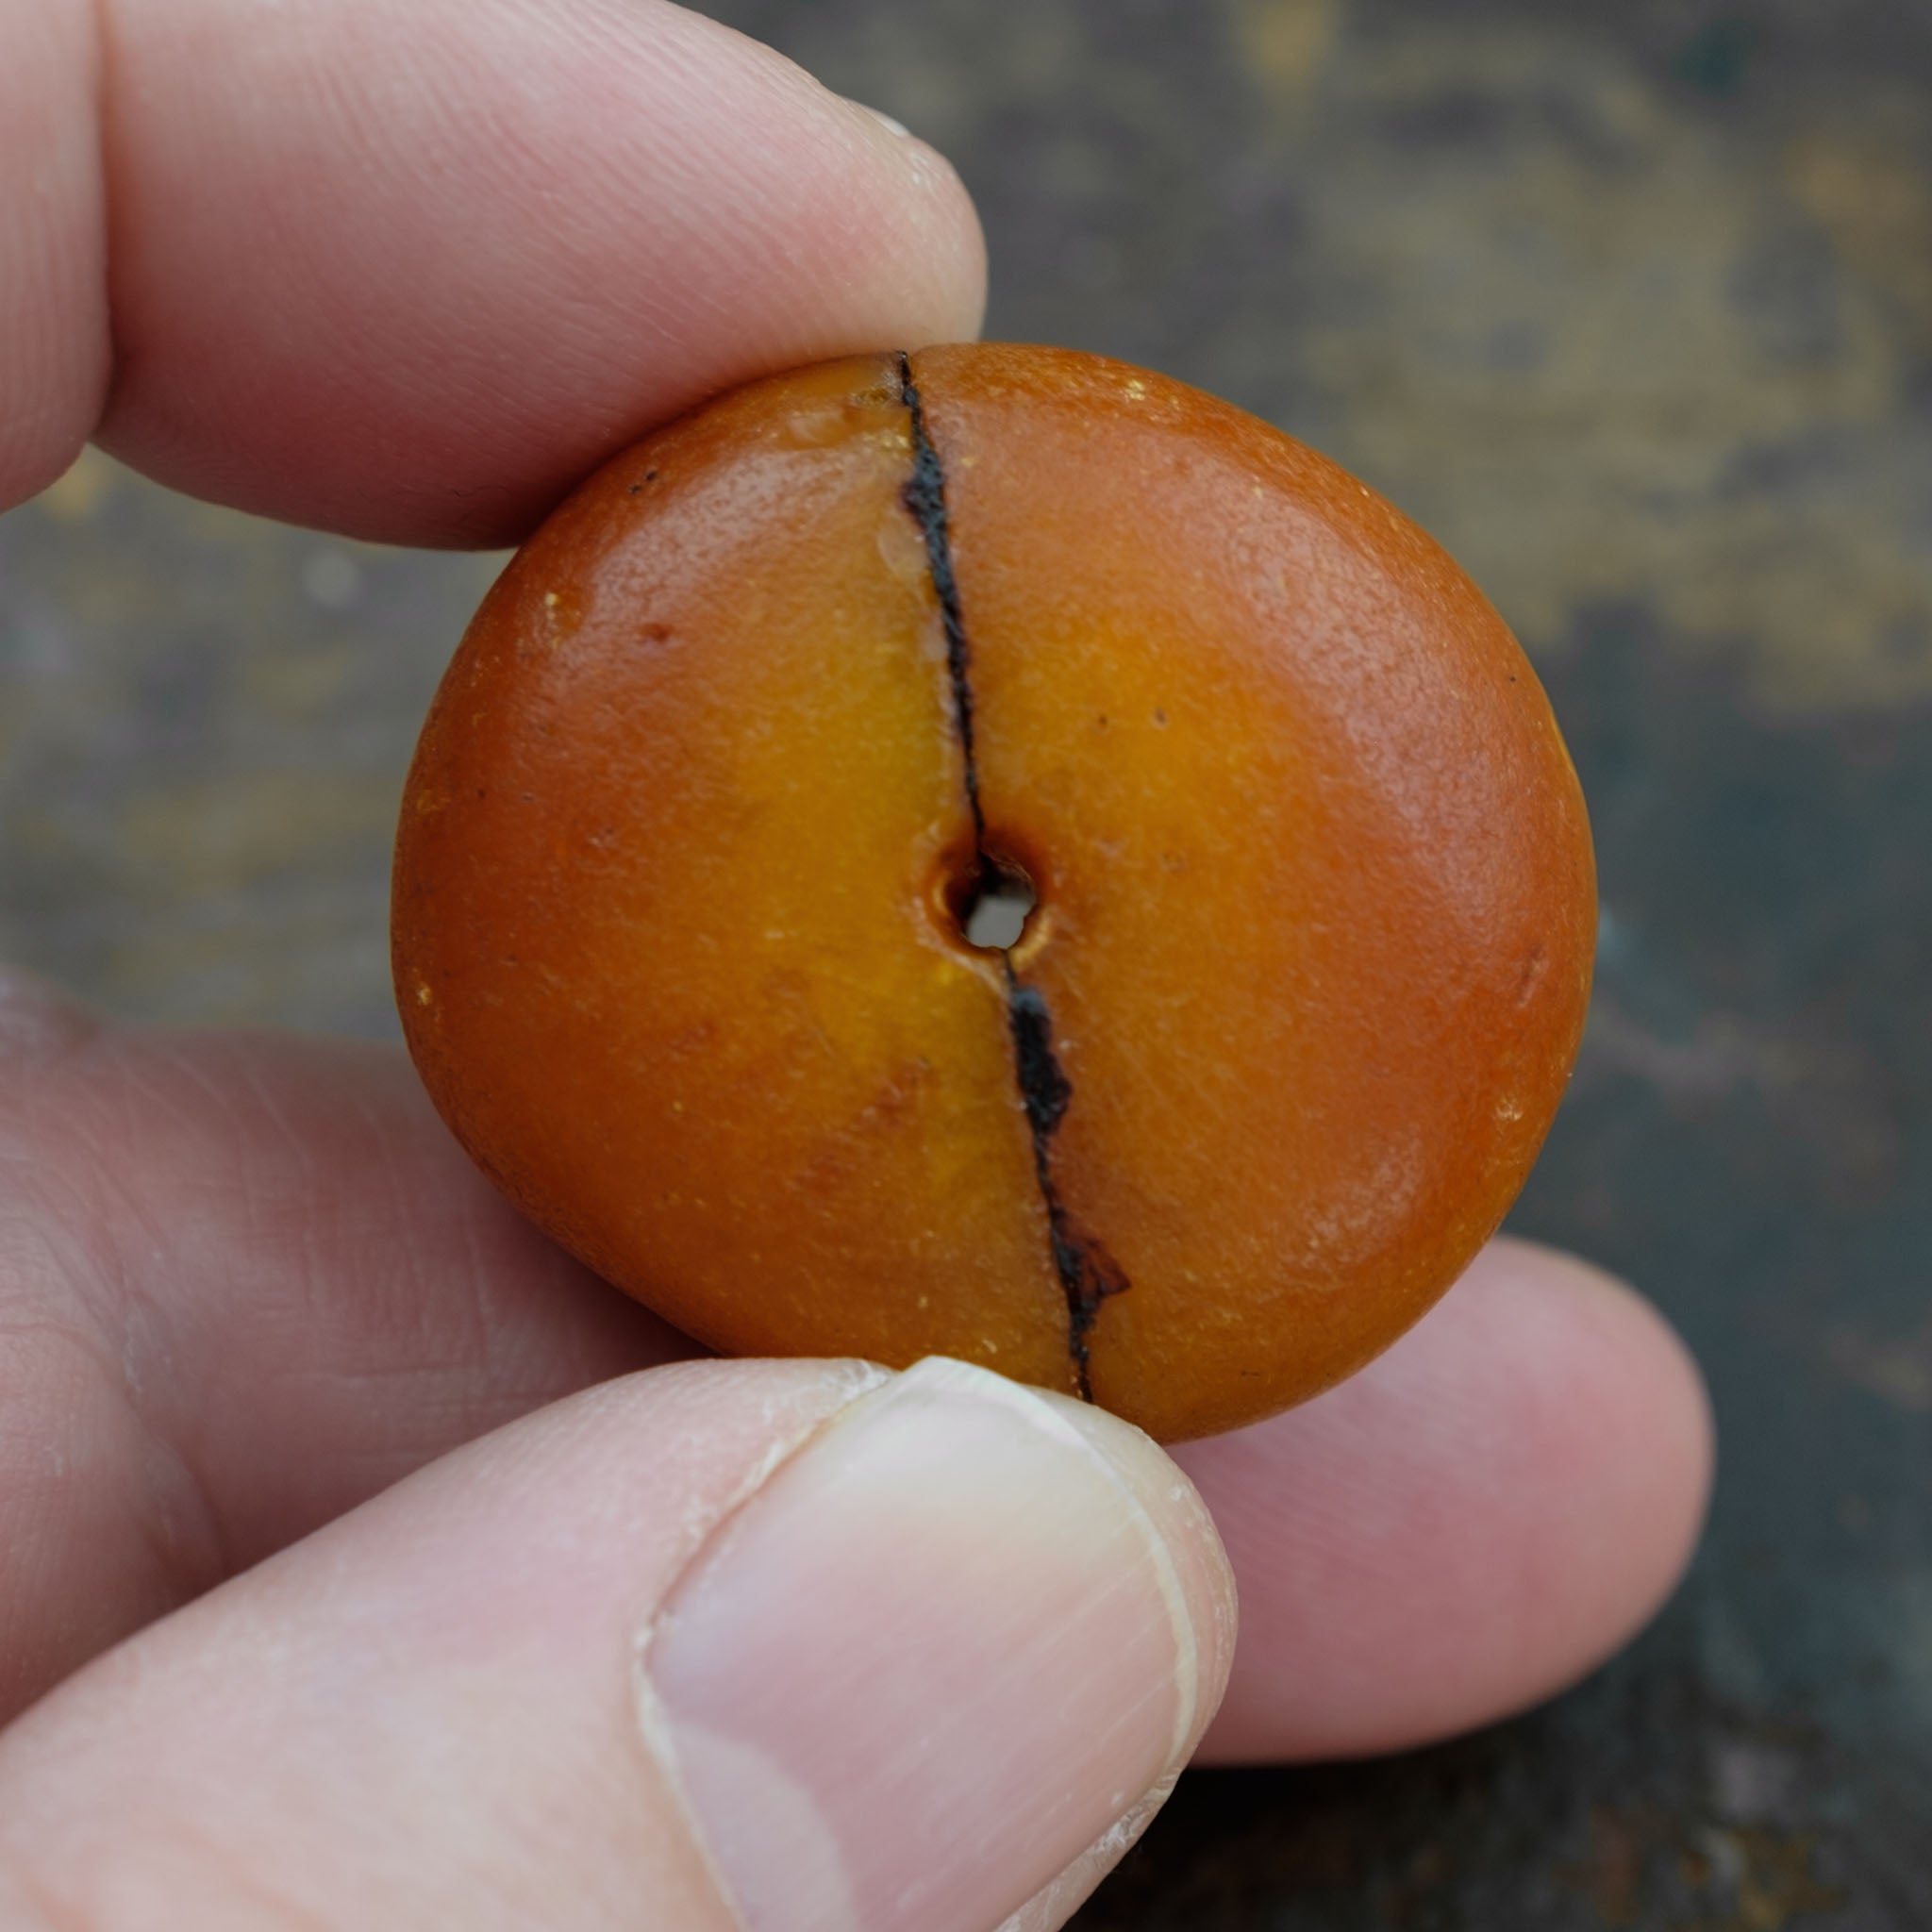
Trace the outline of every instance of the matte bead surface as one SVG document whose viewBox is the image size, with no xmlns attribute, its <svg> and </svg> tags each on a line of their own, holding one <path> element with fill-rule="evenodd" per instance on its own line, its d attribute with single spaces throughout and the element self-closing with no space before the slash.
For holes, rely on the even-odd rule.
<svg viewBox="0 0 1932 1932">
<path fill-rule="evenodd" d="M 1165 378 L 1072 352 L 979 344 L 854 359 L 756 384 L 655 435 L 594 476 L 521 551 L 480 611 L 440 692 L 409 778 L 397 855 L 393 954 L 408 1045 L 445 1120 L 513 1200 L 594 1267 L 708 1343 L 735 1353 L 856 1354 L 896 1365 L 943 1352 L 1101 1402 L 1167 1440 L 1239 1425 L 1317 1392 L 1364 1362 L 1430 1307 L 1497 1224 L 1528 1171 L 1567 1080 L 1588 1001 L 1595 891 L 1583 801 L 1541 687 L 1500 619 L 1440 547 L 1350 475 L 1255 419 Z M 995 873 L 1024 875 L 1037 903 L 1012 947 L 975 948 L 962 918 Z"/>
</svg>

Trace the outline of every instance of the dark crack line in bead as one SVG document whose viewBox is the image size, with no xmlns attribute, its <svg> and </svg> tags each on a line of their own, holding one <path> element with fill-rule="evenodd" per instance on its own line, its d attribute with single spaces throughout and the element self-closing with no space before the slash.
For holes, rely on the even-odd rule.
<svg viewBox="0 0 1932 1932">
<path fill-rule="evenodd" d="M 1051 1145 L 1074 1094 L 1054 1048 L 1051 1014 L 1041 991 L 1021 982 L 1007 949 L 1001 958 L 1019 1091 L 1029 1127 L 1036 1181 L 1047 1217 L 1053 1263 L 1067 1307 L 1069 1352 L 1080 1398 L 1091 1402 L 1091 1339 L 1102 1302 L 1130 1286 L 1124 1274 L 1101 1243 L 1079 1225 L 1061 1199 L 1052 1170 Z M 922 397 L 913 380 L 908 357 L 901 353 L 896 363 L 910 425 L 913 463 L 901 498 L 921 531 L 943 624 L 955 724 L 962 752 L 965 789 L 974 833 L 974 888 L 999 870 L 986 848 L 986 825 L 979 786 L 969 646 L 951 549 L 943 465 L 927 432 Z"/>
<path fill-rule="evenodd" d="M 903 397 L 908 410 L 913 455 L 912 473 L 902 491 L 902 499 L 922 533 L 931 579 L 941 611 L 955 721 L 963 754 L 965 789 L 974 830 L 975 866 L 982 874 L 988 868 L 985 848 L 985 822 L 979 789 L 974 731 L 974 709 L 969 674 L 969 649 L 952 558 L 942 464 L 927 434 L 921 395 L 912 378 L 908 356 L 902 352 L 897 358 Z"/>
<path fill-rule="evenodd" d="M 1091 1402 L 1091 1337 L 1103 1301 L 1128 1289 L 1128 1280 L 1100 1242 L 1079 1226 L 1061 1200 L 1051 1168 L 1050 1144 L 1074 1093 L 1053 1049 L 1051 1015 L 1039 990 L 1020 984 L 1008 956 L 1002 954 L 1009 1019 L 1020 1089 L 1030 1129 L 1036 1179 L 1048 1219 L 1052 1257 L 1068 1309 L 1069 1349 L 1081 1399 Z"/>
</svg>

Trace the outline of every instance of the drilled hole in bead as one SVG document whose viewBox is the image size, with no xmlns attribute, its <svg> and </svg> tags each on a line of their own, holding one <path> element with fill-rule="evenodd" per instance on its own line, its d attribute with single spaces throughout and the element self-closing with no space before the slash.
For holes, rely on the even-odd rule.
<svg viewBox="0 0 1932 1932">
<path fill-rule="evenodd" d="M 1006 951 L 1018 943 L 1025 932 L 1027 922 L 1039 900 L 1031 879 L 1019 867 L 990 858 L 958 879 L 947 896 L 950 908 L 968 945 L 983 951 Z"/>
</svg>

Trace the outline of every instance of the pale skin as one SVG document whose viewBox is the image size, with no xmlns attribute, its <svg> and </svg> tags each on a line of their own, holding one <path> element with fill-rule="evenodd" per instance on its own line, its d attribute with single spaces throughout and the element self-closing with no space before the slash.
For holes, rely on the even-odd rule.
<svg viewBox="0 0 1932 1932">
<path fill-rule="evenodd" d="M 1116 1422 L 945 1365 L 891 1379 L 852 1364 L 713 1362 L 552 1249 L 499 1203 L 445 1136 L 397 1054 L 361 1044 L 118 1030 L 20 975 L 0 979 L 0 1916 L 10 1929 L 290 1926 L 929 1932 L 1058 1926 L 1127 1843 L 1179 1765 L 1373 1753 L 1443 1736 L 1529 1705 L 1579 1676 L 1642 1624 L 1682 1572 L 1709 1486 L 1708 1414 L 1695 1369 L 1644 1302 L 1577 1260 L 1499 1241 L 1437 1312 L 1357 1380 L 1296 1414 L 1166 1457 Z M 605 453 L 732 382 L 834 354 L 972 335 L 983 302 L 983 245 L 964 190 L 940 158 L 746 41 L 655 0 L 0 0 L 0 507 L 42 488 L 92 439 L 167 483 L 303 524 L 411 543 L 511 541 Z"/>
</svg>

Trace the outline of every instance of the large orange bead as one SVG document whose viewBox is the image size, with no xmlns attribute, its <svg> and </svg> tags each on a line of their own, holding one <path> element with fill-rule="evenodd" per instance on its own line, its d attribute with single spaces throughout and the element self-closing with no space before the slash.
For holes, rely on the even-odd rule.
<svg viewBox="0 0 1932 1932">
<path fill-rule="evenodd" d="M 481 609 L 439 693 L 409 779 L 397 854 L 393 961 L 408 1045 L 444 1119 L 510 1197 L 594 1267 L 706 1342 L 729 1352 L 857 1355 L 897 1365 L 942 1352 L 1096 1400 L 1169 1440 L 1238 1425 L 1317 1392 L 1367 1360 L 1432 1305 L 1497 1224 L 1527 1173 L 1564 1088 L 1587 1006 L 1595 906 L 1586 811 L 1544 695 L 1501 620 L 1441 548 L 1323 458 L 1235 409 L 1158 376 L 1061 350 L 966 346 L 853 359 L 756 384 L 657 434 L 594 476 L 522 550 Z M 972 945 L 963 916 L 995 873 L 1024 874 L 1038 904 L 1009 950 Z"/>
</svg>

